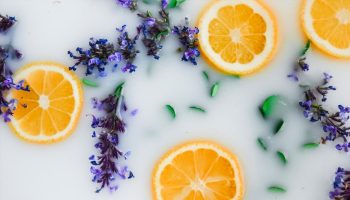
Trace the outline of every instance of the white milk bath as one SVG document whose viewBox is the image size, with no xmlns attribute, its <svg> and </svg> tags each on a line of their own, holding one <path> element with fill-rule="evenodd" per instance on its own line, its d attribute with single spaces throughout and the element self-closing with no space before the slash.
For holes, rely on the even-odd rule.
<svg viewBox="0 0 350 200">
<path fill-rule="evenodd" d="M 108 78 L 99 80 L 102 86 L 98 89 L 85 87 L 85 103 L 83 113 L 76 132 L 64 142 L 48 146 L 28 144 L 15 137 L 4 123 L 0 122 L 0 200 L 73 200 L 77 199 L 92 200 L 118 199 L 125 200 L 151 200 L 150 180 L 152 169 L 158 158 L 174 145 L 192 139 L 212 139 L 232 150 L 240 159 L 243 167 L 246 184 L 246 200 L 327 200 L 334 172 L 338 166 L 350 167 L 350 159 L 347 155 L 337 152 L 331 144 L 312 150 L 302 150 L 299 145 L 314 139 L 321 130 L 318 125 L 312 126 L 303 118 L 300 110 L 296 108 L 297 100 L 301 97 L 297 86 L 286 78 L 294 59 L 303 45 L 303 38 L 299 27 L 298 10 L 300 0 L 287 0 L 281 1 L 265 0 L 277 16 L 279 26 L 280 40 L 279 48 L 274 60 L 268 65 L 267 69 L 256 75 L 238 80 L 221 75 L 209 69 L 202 59 L 197 67 L 180 61 L 181 56 L 174 53 L 177 47 L 174 38 L 167 40 L 160 61 L 155 61 L 141 53 L 137 59 L 138 70 L 135 74 L 109 73 Z M 19 22 L 7 38 L 0 36 L 0 44 L 6 43 L 13 36 L 13 45 L 21 49 L 25 57 L 22 61 L 12 64 L 14 70 L 26 63 L 39 60 L 51 60 L 69 65 L 74 64 L 66 52 L 79 46 L 85 48 L 90 37 L 116 39 L 117 35 L 115 28 L 127 23 L 132 33 L 139 20 L 135 15 L 119 7 L 111 0 L 0 0 L 0 13 L 17 16 Z M 140 113 L 134 118 L 128 117 L 128 132 L 121 137 L 121 148 L 126 151 L 131 149 L 132 155 L 127 162 L 137 178 L 120 182 L 118 191 L 112 194 L 107 191 L 98 194 L 94 193 L 96 186 L 91 180 L 88 158 L 95 151 L 91 137 L 90 118 L 85 116 L 93 112 L 89 99 L 94 96 L 103 97 L 113 90 L 117 83 L 122 80 L 127 80 L 125 88 L 127 102 L 130 108 L 138 108 Z M 350 71 L 349 62 L 334 60 L 314 50 L 309 57 L 313 75 L 316 81 L 323 71 L 331 73 L 335 78 L 333 83 L 339 89 L 328 98 L 330 106 L 336 108 L 338 103 L 350 105 L 350 97 L 348 93 L 350 85 Z M 286 124 L 285 131 L 269 140 L 272 149 L 268 152 L 263 152 L 257 147 L 256 140 L 257 136 L 272 137 L 271 125 L 261 119 L 257 108 L 264 98 L 272 94 L 282 94 L 288 98 L 290 105 L 285 117 Z M 194 23 L 200 10 L 210 0 L 188 0 L 181 8 L 171 12 L 173 22 L 179 22 L 187 15 Z M 221 86 L 217 98 L 208 98 L 208 87 L 201 74 L 202 70 L 208 70 L 213 81 L 221 80 Z M 280 184 L 286 187 L 289 192 L 280 195 L 267 192 L 266 188 L 272 184 Z M 289 164 L 283 168 L 274 154 L 278 148 L 288 154 Z M 164 108 L 164 104 L 171 104 L 176 108 L 178 115 L 175 121 L 171 120 Z M 203 105 L 209 112 L 204 115 L 187 110 L 187 107 L 192 104 Z"/>
</svg>

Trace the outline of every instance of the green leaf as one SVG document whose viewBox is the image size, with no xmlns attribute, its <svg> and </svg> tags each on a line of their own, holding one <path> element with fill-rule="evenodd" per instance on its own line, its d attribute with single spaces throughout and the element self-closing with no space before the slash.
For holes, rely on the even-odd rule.
<svg viewBox="0 0 350 200">
<path fill-rule="evenodd" d="M 206 71 L 202 71 L 203 78 L 208 82 L 210 82 L 210 78 L 208 73 Z"/>
<path fill-rule="evenodd" d="M 303 56 L 307 53 L 311 46 L 311 42 L 312 41 L 308 40 L 300 54 L 300 56 Z"/>
<path fill-rule="evenodd" d="M 167 30 L 160 32 L 156 35 L 157 40 L 158 39 L 159 39 L 163 36 L 165 36 L 169 34 L 169 31 Z"/>
<path fill-rule="evenodd" d="M 194 106 L 190 106 L 189 109 L 191 109 L 191 110 L 203 113 L 206 113 L 206 110 L 203 108 L 202 107 L 193 105 Z"/>
<path fill-rule="evenodd" d="M 268 191 L 274 193 L 283 193 L 287 192 L 287 190 L 281 186 L 271 185 L 273 186 L 268 187 Z"/>
<path fill-rule="evenodd" d="M 147 12 L 147 17 L 152 17 L 152 13 L 148 10 L 147 10 L 146 14 Z"/>
<path fill-rule="evenodd" d="M 180 5 L 186 1 L 187 0 L 177 0 L 176 5 L 176 7 L 180 6 Z"/>
<path fill-rule="evenodd" d="M 154 2 L 154 0 L 153 0 L 141 0 L 144 2 L 142 3 L 149 4 Z"/>
<path fill-rule="evenodd" d="M 286 165 L 288 162 L 287 158 L 284 152 L 280 151 L 277 151 L 276 154 L 279 159 L 283 165 Z"/>
<path fill-rule="evenodd" d="M 258 139 L 257 137 L 257 144 L 265 151 L 269 150 L 268 149 L 268 147 L 267 143 L 263 138 L 259 137 Z"/>
<path fill-rule="evenodd" d="M 238 75 L 231 75 L 229 76 L 235 79 L 239 79 L 242 78 Z"/>
<path fill-rule="evenodd" d="M 179 7 L 180 5 L 186 1 L 187 0 L 169 0 L 168 7 L 171 8 Z"/>
<path fill-rule="evenodd" d="M 310 142 L 312 143 L 306 143 L 302 145 L 303 148 L 308 149 L 313 149 L 319 147 L 319 145 L 320 144 L 316 143 Z"/>
<path fill-rule="evenodd" d="M 220 86 L 219 82 L 217 82 L 213 84 L 210 91 L 210 95 L 211 97 L 215 97 L 217 94 Z"/>
<path fill-rule="evenodd" d="M 97 83 L 86 78 L 83 78 L 82 81 L 83 84 L 90 87 L 98 87 L 98 83 Z"/>
<path fill-rule="evenodd" d="M 173 119 L 177 118 L 176 117 L 176 112 L 174 108 L 172 107 L 174 106 L 172 106 L 168 104 L 165 106 L 168 112 Z"/>
<path fill-rule="evenodd" d="M 168 7 L 171 8 L 175 8 L 177 5 L 177 0 L 169 0 Z"/>
<path fill-rule="evenodd" d="M 259 109 L 262 115 L 265 119 L 271 116 L 278 102 L 280 101 L 281 97 L 277 95 L 273 95 L 268 97 L 267 97 L 262 104 Z"/>
<path fill-rule="evenodd" d="M 122 95 L 123 87 L 125 82 L 123 82 L 119 84 L 116 88 L 114 94 L 114 96 L 118 98 Z"/>
<path fill-rule="evenodd" d="M 284 124 L 284 120 L 283 119 L 279 119 L 276 123 L 274 129 L 275 130 L 273 130 L 275 135 L 280 132 L 282 131 Z"/>
</svg>

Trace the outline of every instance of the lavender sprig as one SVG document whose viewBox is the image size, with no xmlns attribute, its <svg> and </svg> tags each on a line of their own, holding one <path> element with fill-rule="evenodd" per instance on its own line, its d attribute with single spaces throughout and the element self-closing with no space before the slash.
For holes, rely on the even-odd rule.
<svg viewBox="0 0 350 200">
<path fill-rule="evenodd" d="M 123 72 L 131 72 L 129 73 L 135 72 L 136 68 L 137 68 L 133 63 L 136 57 L 139 52 L 140 51 L 136 49 L 136 42 L 139 38 L 139 34 L 138 34 L 134 37 L 131 39 L 125 29 L 126 29 L 126 25 L 123 25 L 121 29 L 116 28 L 119 33 L 120 31 L 120 35 L 117 42 L 118 46 L 116 50 L 116 51 L 126 63 L 126 64 L 122 69 Z"/>
<path fill-rule="evenodd" d="M 14 114 L 13 113 L 17 106 L 17 99 L 9 99 L 5 98 L 5 94 L 12 89 L 20 90 L 29 91 L 29 87 L 24 85 L 24 81 L 22 81 L 15 83 L 12 77 L 13 73 L 9 68 L 7 64 L 7 59 L 11 58 L 20 59 L 23 55 L 16 49 L 14 49 L 11 45 L 5 46 L 7 47 L 0 46 L 0 115 L 2 119 L 3 117 L 4 122 L 11 122 L 10 116 Z M 0 31 L 4 31 L 8 30 L 12 26 L 15 21 L 14 17 L 4 17 L 0 14 Z"/>
<path fill-rule="evenodd" d="M 95 130 L 91 137 L 97 137 L 98 141 L 95 145 L 99 152 L 99 156 L 92 155 L 89 159 L 92 165 L 90 169 L 93 176 L 92 181 L 101 185 L 95 192 L 100 192 L 103 188 L 108 187 L 112 191 L 116 190 L 118 187 L 114 182 L 118 176 L 123 179 L 129 178 L 127 179 L 133 178 L 133 173 L 125 166 L 121 167 L 118 161 L 121 158 L 127 159 L 129 153 L 124 153 L 118 148 L 120 134 L 124 133 L 126 125 L 121 116 L 121 111 L 126 110 L 126 106 L 124 106 L 122 91 L 123 86 L 122 84 L 117 87 L 116 91 L 113 95 L 109 95 L 106 99 L 99 101 L 97 99 L 93 99 L 93 107 L 98 110 L 105 112 L 105 115 L 101 117 L 97 117 L 93 116 L 92 125 L 91 123 L 92 128 L 101 130 L 97 135 Z"/>
<path fill-rule="evenodd" d="M 116 30 L 120 33 L 117 44 L 115 45 L 106 39 L 98 39 L 90 38 L 89 44 L 90 48 L 86 50 L 80 47 L 76 48 L 77 55 L 73 54 L 70 50 L 68 53 L 70 57 L 76 60 L 76 63 L 68 69 L 75 71 L 79 65 L 86 66 L 86 70 L 85 75 L 87 76 L 91 75 L 95 71 L 97 71 L 99 76 L 102 77 L 106 76 L 107 74 L 105 66 L 112 63 L 114 67 L 113 72 L 120 62 L 124 60 L 125 65 L 122 69 L 123 72 L 129 72 L 131 73 L 135 71 L 137 67 L 133 63 L 139 51 L 135 49 L 136 40 L 138 39 L 138 35 L 131 39 L 126 31 L 126 25 L 121 28 Z"/>
<path fill-rule="evenodd" d="M 122 7 L 130 9 L 131 11 L 135 11 L 137 8 L 137 0 L 116 0 L 116 3 L 122 6 Z"/>
<path fill-rule="evenodd" d="M 167 11 L 163 9 L 162 8 L 159 12 L 159 18 L 154 17 L 150 12 L 143 13 L 139 13 L 138 16 L 143 19 L 142 20 L 142 24 L 138 26 L 137 30 L 139 34 L 142 34 L 142 41 L 144 45 L 147 49 L 147 55 L 152 56 L 156 59 L 159 59 L 159 53 L 163 46 L 162 45 L 163 41 L 168 37 L 171 29 L 170 28 L 169 15 Z"/>
<path fill-rule="evenodd" d="M 311 45 L 311 41 L 309 40 L 308 40 L 305 46 L 301 52 L 299 57 L 297 61 L 297 63 L 294 67 L 293 71 L 289 74 L 286 76 L 297 82 L 299 81 L 299 77 L 297 76 L 301 73 L 299 72 L 304 72 L 309 71 L 309 66 L 306 62 L 306 55 L 307 53 L 310 49 Z"/>
<path fill-rule="evenodd" d="M 4 16 L 0 14 L 0 32 L 6 32 L 8 30 L 14 25 L 17 20 L 16 21 L 15 17 L 7 16 L 8 15 Z"/>
<path fill-rule="evenodd" d="M 333 190 L 329 192 L 329 198 L 335 200 L 345 200 L 350 199 L 350 171 L 344 169 L 339 167 L 336 172 L 333 184 Z"/>
<path fill-rule="evenodd" d="M 77 66 L 81 64 L 86 66 L 86 70 L 85 75 L 87 76 L 93 74 L 94 69 L 98 70 L 100 76 L 104 76 L 105 74 L 105 67 L 108 63 L 108 57 L 116 53 L 115 52 L 114 45 L 111 43 L 106 39 L 98 39 L 90 38 L 90 39 L 89 43 L 90 49 L 86 50 L 80 47 L 76 48 L 76 52 L 80 55 L 75 55 L 70 51 L 68 51 L 69 56 L 77 61 L 73 66 L 69 67 L 69 69 L 75 71 Z"/>
<path fill-rule="evenodd" d="M 323 102 L 327 102 L 327 96 L 329 91 L 333 91 L 337 89 L 329 84 L 332 76 L 324 72 L 324 77 L 321 84 L 313 88 L 309 88 L 304 91 L 304 100 L 298 103 L 303 110 L 304 117 L 308 119 L 312 122 L 319 122 L 322 126 L 323 130 L 327 136 L 321 137 L 321 141 L 323 144 L 329 141 L 334 141 L 338 139 L 342 139 L 342 142 L 337 144 L 336 147 L 337 150 L 348 152 L 350 147 L 349 139 L 350 129 L 346 124 L 349 119 L 350 108 L 342 105 L 338 105 L 338 111 L 334 112 L 331 112 L 324 108 Z"/>
<path fill-rule="evenodd" d="M 198 49 L 198 41 L 197 36 L 200 30 L 196 27 L 193 28 L 189 27 L 189 22 L 187 16 L 185 19 L 185 25 L 174 26 L 173 30 L 172 28 L 172 33 L 178 36 L 179 41 L 183 47 L 184 48 L 179 48 L 179 52 L 183 52 L 182 60 L 185 61 L 190 61 L 193 65 L 197 65 L 197 63 L 196 58 L 200 56 L 200 52 Z"/>
</svg>

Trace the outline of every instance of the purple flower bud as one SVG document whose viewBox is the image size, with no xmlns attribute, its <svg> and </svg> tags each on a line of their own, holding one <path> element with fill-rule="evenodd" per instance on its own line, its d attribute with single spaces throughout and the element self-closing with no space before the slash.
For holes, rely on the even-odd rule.
<svg viewBox="0 0 350 200">
<path fill-rule="evenodd" d="M 161 5 L 162 9 L 166 9 L 168 6 L 168 0 L 161 0 Z"/>
<path fill-rule="evenodd" d="M 127 72 L 131 73 L 135 72 L 137 67 L 134 65 L 130 63 L 127 63 L 122 69 L 123 72 Z"/>
<path fill-rule="evenodd" d="M 324 77 L 324 81 L 327 82 L 331 79 L 334 77 L 332 76 L 331 75 L 327 73 L 323 73 Z"/>
<path fill-rule="evenodd" d="M 138 109 L 135 109 L 131 111 L 131 115 L 134 116 L 136 116 L 138 112 Z"/>
<path fill-rule="evenodd" d="M 120 62 L 122 60 L 122 56 L 121 53 L 117 52 L 116 52 L 113 54 L 109 55 L 108 59 L 111 63 L 113 61 L 116 62 Z"/>
<path fill-rule="evenodd" d="M 100 62 L 99 58 L 92 58 L 88 61 L 88 65 L 91 65 L 89 66 L 94 65 L 99 65 L 100 63 Z"/>
<path fill-rule="evenodd" d="M 91 125 L 92 128 L 95 128 L 99 126 L 101 120 L 93 115 L 92 114 L 93 119 Z"/>
<path fill-rule="evenodd" d="M 154 26 L 156 22 L 156 19 L 152 17 L 147 17 L 149 18 L 144 19 L 144 24 L 146 24 L 148 26 Z"/>
</svg>

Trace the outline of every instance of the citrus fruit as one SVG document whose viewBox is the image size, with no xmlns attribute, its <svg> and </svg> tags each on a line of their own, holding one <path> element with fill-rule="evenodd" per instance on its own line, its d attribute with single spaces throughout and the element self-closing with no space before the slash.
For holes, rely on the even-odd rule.
<svg viewBox="0 0 350 200">
<path fill-rule="evenodd" d="M 80 82 L 76 75 L 69 71 L 67 66 L 51 62 L 39 62 L 29 64 L 20 69 L 14 76 L 14 81 L 24 80 L 24 85 L 28 85 L 30 91 L 12 90 L 9 95 L 18 100 L 17 108 L 14 112 L 10 125 L 13 131 L 21 138 L 27 141 L 37 143 L 50 143 L 62 140 L 71 134 L 76 126 L 80 115 L 83 101 L 83 96 Z"/>
<path fill-rule="evenodd" d="M 153 174 L 152 186 L 153 198 L 155 200 L 239 200 L 243 199 L 244 189 L 242 174 L 239 163 L 235 155 L 221 146 L 215 143 L 207 141 L 195 141 L 180 145 L 171 150 L 162 157 L 155 168 Z"/>
<path fill-rule="evenodd" d="M 256 72 L 268 63 L 272 59 L 277 47 L 277 24 L 273 15 L 267 7 L 259 0 L 213 0 L 202 12 L 198 21 L 198 27 L 200 31 L 198 36 L 199 46 L 203 56 L 211 66 L 220 71 L 225 73 L 239 75 L 247 75 Z"/>
<path fill-rule="evenodd" d="M 341 58 L 350 58 L 350 0 L 304 0 L 302 6 L 302 10 L 301 14 L 302 26 L 304 31 L 309 39 L 320 49 L 327 54 L 330 55 Z"/>
</svg>

